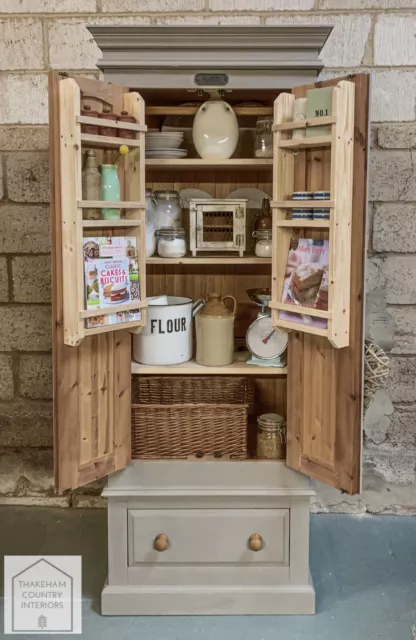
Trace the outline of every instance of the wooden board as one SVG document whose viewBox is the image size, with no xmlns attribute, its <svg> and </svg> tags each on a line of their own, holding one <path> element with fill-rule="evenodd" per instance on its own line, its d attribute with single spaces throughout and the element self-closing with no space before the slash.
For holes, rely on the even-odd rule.
<svg viewBox="0 0 416 640">
<path fill-rule="evenodd" d="M 81 486 L 127 466 L 131 456 L 130 432 L 131 382 L 130 368 L 131 354 L 131 338 L 128 331 L 111 332 L 85 338 L 80 347 L 72 347 L 64 345 L 63 324 L 63 291 L 61 198 L 59 112 L 58 98 L 59 73 L 50 72 L 49 84 L 51 193 L 53 324 L 54 468 L 56 489 L 58 493 Z M 123 97 L 127 89 L 81 78 L 79 83 L 81 90 L 98 100 L 101 95 L 116 100 L 116 110 L 124 107 Z"/>
<path fill-rule="evenodd" d="M 368 141 L 368 121 L 369 76 L 362 74 L 345 78 L 355 84 L 355 126 L 353 183 L 352 231 L 350 314 L 350 345 L 342 349 L 334 349 L 326 338 L 293 331 L 289 337 L 288 364 L 288 433 L 287 462 L 289 466 L 346 492 L 355 493 L 360 492 L 361 460 L 361 430 L 363 374 L 363 321 L 366 209 L 366 184 Z M 295 165 L 295 188 L 304 188 L 306 179 L 308 189 L 329 189 L 329 177 L 325 160 L 326 151 L 300 152 Z M 308 88 L 332 86 L 338 83 L 339 79 L 329 81 L 298 88 L 294 91 L 296 98 L 305 96 Z"/>
</svg>

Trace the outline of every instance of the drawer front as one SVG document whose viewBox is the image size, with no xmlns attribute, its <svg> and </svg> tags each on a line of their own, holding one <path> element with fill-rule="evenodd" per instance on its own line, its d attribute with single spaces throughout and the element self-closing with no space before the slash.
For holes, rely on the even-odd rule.
<svg viewBox="0 0 416 640">
<path fill-rule="evenodd" d="M 212 564 L 225 563 L 243 563 L 254 564 L 269 563 L 289 565 L 289 509 L 206 509 L 142 510 L 128 511 L 128 553 L 130 566 L 142 563 L 208 563 Z M 257 551 L 250 549 L 250 537 L 256 534 L 251 540 L 251 544 Z"/>
</svg>

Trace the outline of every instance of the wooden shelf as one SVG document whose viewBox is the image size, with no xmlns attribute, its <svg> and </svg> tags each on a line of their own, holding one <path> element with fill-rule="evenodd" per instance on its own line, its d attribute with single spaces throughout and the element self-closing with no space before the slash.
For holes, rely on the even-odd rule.
<svg viewBox="0 0 416 640">
<path fill-rule="evenodd" d="M 137 227 L 141 226 L 141 221 L 133 219 L 122 219 L 118 220 L 83 220 L 82 223 L 83 228 L 94 228 L 98 229 L 111 228 L 117 228 Z"/>
<path fill-rule="evenodd" d="M 237 256 L 218 256 L 212 257 L 198 256 L 194 257 L 189 255 L 181 258 L 164 258 L 157 256 L 153 256 L 146 259 L 146 264 L 150 265 L 175 264 L 185 264 L 192 265 L 190 264 L 209 265 L 228 264 L 233 265 L 240 264 L 238 265 L 251 264 L 271 264 L 271 258 L 261 258 L 254 256 L 241 257 Z"/>
<path fill-rule="evenodd" d="M 325 116 L 323 117 L 317 117 L 306 120 L 299 121 L 295 121 L 273 125 L 272 128 L 273 131 L 287 131 L 301 129 L 305 129 L 308 127 L 331 125 L 336 123 L 336 116 Z"/>
<path fill-rule="evenodd" d="M 104 201 L 82 200 L 78 202 L 78 207 L 83 208 L 107 208 L 130 209 L 145 209 L 147 204 L 142 202 L 136 201 Z"/>
<path fill-rule="evenodd" d="M 142 320 L 136 320 L 138 321 L 120 323 L 116 325 L 108 325 L 84 330 L 84 335 L 85 337 L 111 332 L 122 330 L 130 330 L 136 328 L 140 328 L 144 325 Z"/>
<path fill-rule="evenodd" d="M 99 308 L 80 311 L 80 318 L 84 319 L 87 318 L 96 317 L 129 311 L 133 311 L 148 307 L 148 301 L 137 301 L 123 304 L 115 305 L 112 307 Z"/>
<path fill-rule="evenodd" d="M 331 221 L 327 219 L 319 220 L 288 219 L 290 220 L 279 220 L 275 223 L 277 227 L 293 228 L 304 228 L 329 229 L 331 226 Z"/>
<path fill-rule="evenodd" d="M 318 136 L 307 138 L 299 139 L 295 139 L 281 140 L 279 143 L 279 147 L 285 149 L 285 148 L 292 149 L 305 149 L 321 147 L 331 147 L 332 141 L 331 135 L 326 136 Z"/>
<path fill-rule="evenodd" d="M 334 208 L 335 204 L 333 200 L 305 200 L 303 201 L 286 200 L 282 201 L 271 201 L 271 207 L 283 209 L 305 208 L 310 209 L 323 209 Z"/>
<path fill-rule="evenodd" d="M 97 118 L 88 116 L 77 116 L 76 121 L 77 123 L 111 128 L 128 130 L 138 132 L 147 132 L 147 126 L 135 123 L 125 122 L 117 120 L 113 120 L 101 118 Z M 126 140 L 126 145 L 131 139 L 120 138 L 120 140 Z M 123 145 L 123 142 L 119 143 Z"/>
<path fill-rule="evenodd" d="M 263 376 L 287 376 L 287 368 L 271 367 L 264 367 L 249 365 L 244 362 L 235 362 L 229 365 L 218 367 L 210 367 L 199 365 L 193 359 L 188 362 L 176 365 L 164 366 L 159 366 L 142 365 L 132 360 L 131 369 L 132 374 L 153 375 L 241 375 L 245 376 L 249 375 L 258 377 Z"/>
<path fill-rule="evenodd" d="M 201 101 L 201 105 L 192 107 L 176 106 L 147 106 L 145 111 L 147 116 L 187 115 L 190 116 L 197 114 L 199 107 L 203 104 Z M 273 116 L 273 107 L 234 107 L 233 110 L 237 116 Z"/>
<path fill-rule="evenodd" d="M 296 305 L 287 303 L 283 303 L 275 302 L 271 301 L 269 304 L 270 308 L 291 313 L 296 313 L 302 315 L 324 319 L 331 319 L 331 312 L 329 311 L 322 310 L 306 307 Z"/>
<path fill-rule="evenodd" d="M 229 170 L 236 169 L 257 171 L 262 170 L 271 170 L 273 166 L 273 158 L 251 158 L 247 159 L 239 158 L 223 160 L 216 160 L 196 158 L 194 159 L 186 158 L 184 159 L 146 159 L 145 164 L 150 169 L 161 170 L 165 170 L 170 168 L 176 170 Z"/>
<path fill-rule="evenodd" d="M 129 139 L 114 137 L 109 137 L 100 135 L 90 134 L 81 133 L 81 142 L 84 146 L 104 149 L 113 148 L 118 149 L 121 145 L 125 145 L 129 147 L 140 147 L 143 143 L 137 139 Z"/>
</svg>

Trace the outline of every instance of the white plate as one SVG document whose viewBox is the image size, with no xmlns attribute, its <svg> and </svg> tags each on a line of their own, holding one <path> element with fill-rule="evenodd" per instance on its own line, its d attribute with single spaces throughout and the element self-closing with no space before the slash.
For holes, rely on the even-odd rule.
<svg viewBox="0 0 416 640">
<path fill-rule="evenodd" d="M 152 150 L 146 150 L 145 157 L 151 159 L 177 159 L 186 157 L 188 152 L 183 149 L 156 149 Z"/>
<path fill-rule="evenodd" d="M 254 188 L 241 188 L 234 191 L 227 196 L 226 199 L 248 199 L 247 205 L 246 205 L 248 209 L 261 209 L 262 203 L 263 198 L 267 198 L 271 200 L 271 196 L 264 191 Z"/>
<path fill-rule="evenodd" d="M 183 142 L 183 134 L 171 133 L 159 133 L 146 134 L 146 150 L 165 149 L 176 149 L 180 147 Z"/>
<path fill-rule="evenodd" d="M 199 198 L 210 199 L 215 198 L 210 194 L 200 189 L 188 188 L 189 189 L 184 189 L 179 192 L 180 199 L 182 204 L 184 208 L 189 208 L 189 200 Z"/>
</svg>

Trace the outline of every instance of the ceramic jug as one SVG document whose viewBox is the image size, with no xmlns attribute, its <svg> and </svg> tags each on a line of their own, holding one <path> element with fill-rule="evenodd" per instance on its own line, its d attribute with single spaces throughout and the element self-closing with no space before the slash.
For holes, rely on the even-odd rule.
<svg viewBox="0 0 416 640">
<path fill-rule="evenodd" d="M 117 165 L 103 164 L 101 166 L 101 199 L 104 201 L 120 201 L 120 184 L 118 176 L 118 169 Z M 111 220 L 120 219 L 120 209 L 110 208 L 102 208 L 102 219 L 107 220 Z"/>
<path fill-rule="evenodd" d="M 222 298 L 219 294 L 208 294 L 208 299 L 205 305 L 196 317 L 196 339 L 197 343 L 196 358 L 196 362 L 201 365 L 208 366 L 224 366 L 232 363 L 234 359 L 234 326 L 237 304 L 235 299 L 232 295 L 227 295 Z M 230 298 L 233 302 L 233 308 L 231 312 L 223 301 Z"/>
<path fill-rule="evenodd" d="M 193 129 L 193 141 L 197 152 L 201 158 L 218 159 L 227 159 L 232 156 L 237 146 L 239 135 L 239 130 L 237 118 L 233 110 L 228 103 L 222 100 L 209 100 L 202 104 L 194 118 Z"/>
</svg>

